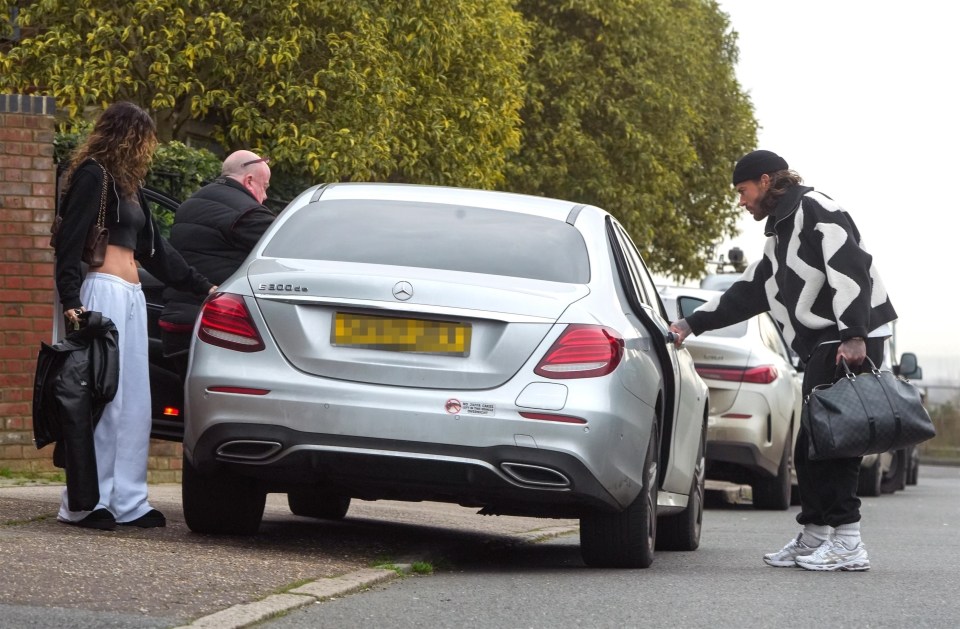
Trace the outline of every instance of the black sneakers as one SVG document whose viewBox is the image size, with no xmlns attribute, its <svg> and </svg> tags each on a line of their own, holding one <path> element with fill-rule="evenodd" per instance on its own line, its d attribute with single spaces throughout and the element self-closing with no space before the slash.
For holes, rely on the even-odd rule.
<svg viewBox="0 0 960 629">
<path fill-rule="evenodd" d="M 155 509 L 152 509 L 142 516 L 134 520 L 127 522 L 119 522 L 118 524 L 125 526 L 133 526 L 143 528 L 154 528 L 165 527 L 166 523 L 165 517 L 162 513 Z"/>
<path fill-rule="evenodd" d="M 118 524 L 125 526 L 133 526 L 141 528 L 154 528 L 165 527 L 166 523 L 165 516 L 157 510 L 153 509 L 137 519 L 127 522 L 117 522 L 111 512 L 104 507 L 93 511 L 79 521 L 59 520 L 63 523 L 81 527 L 103 530 L 114 530 Z"/>
<path fill-rule="evenodd" d="M 87 516 L 78 521 L 58 520 L 66 524 L 87 528 L 103 530 L 114 530 L 116 527 L 116 522 L 114 517 L 111 512 L 104 508 L 100 508 L 90 512 Z"/>
</svg>

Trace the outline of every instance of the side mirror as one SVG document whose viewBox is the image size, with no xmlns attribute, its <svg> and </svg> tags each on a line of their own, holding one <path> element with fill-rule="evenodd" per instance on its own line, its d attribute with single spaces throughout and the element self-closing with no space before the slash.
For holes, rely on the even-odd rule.
<svg viewBox="0 0 960 629">
<path fill-rule="evenodd" d="M 913 353 L 908 352 L 903 354 L 902 354 L 899 365 L 895 369 L 897 375 L 916 380 L 922 379 L 922 369 L 918 364 L 917 356 Z"/>
<path fill-rule="evenodd" d="M 680 315 L 680 318 L 686 318 L 696 310 L 700 306 L 706 302 L 706 300 L 687 296 L 680 296 L 677 301 L 678 314 Z"/>
</svg>

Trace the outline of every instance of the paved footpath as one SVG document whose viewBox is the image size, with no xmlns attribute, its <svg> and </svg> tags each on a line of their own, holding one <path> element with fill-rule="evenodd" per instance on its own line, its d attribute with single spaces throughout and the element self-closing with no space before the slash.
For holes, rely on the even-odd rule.
<svg viewBox="0 0 960 629">
<path fill-rule="evenodd" d="M 112 532 L 84 529 L 57 522 L 55 516 L 63 485 L 16 485 L 6 481 L 0 490 L 0 628 L 31 626 L 40 614 L 52 625 L 58 612 L 74 626 L 167 627 L 187 625 L 222 628 L 246 626 L 271 614 L 398 575 L 394 570 L 371 570 L 380 565 L 402 566 L 417 561 L 428 561 L 449 544 L 483 535 L 508 544 L 575 531 L 577 521 L 476 515 L 476 510 L 447 504 L 354 501 L 344 522 L 320 521 L 291 515 L 284 495 L 269 495 L 260 534 L 254 537 L 214 536 L 191 533 L 183 520 L 179 485 L 151 485 L 150 502 L 167 515 L 168 525 L 163 530 L 120 527 Z"/>
</svg>

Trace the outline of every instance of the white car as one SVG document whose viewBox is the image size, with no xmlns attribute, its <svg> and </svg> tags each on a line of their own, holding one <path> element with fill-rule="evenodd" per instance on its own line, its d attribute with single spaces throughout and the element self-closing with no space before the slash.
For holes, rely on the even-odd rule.
<svg viewBox="0 0 960 629">
<path fill-rule="evenodd" d="M 802 380 L 790 351 L 776 323 L 769 314 L 763 313 L 739 324 L 689 337 L 684 344 L 694 359 L 697 371 L 709 387 L 710 406 L 708 424 L 706 456 L 706 476 L 711 479 L 751 485 L 754 507 L 762 509 L 786 509 L 790 506 L 795 478 L 793 452 L 800 423 L 802 399 Z M 678 319 L 687 316 L 697 307 L 720 293 L 716 291 L 688 288 L 666 287 L 659 290 L 670 319 Z"/>
</svg>

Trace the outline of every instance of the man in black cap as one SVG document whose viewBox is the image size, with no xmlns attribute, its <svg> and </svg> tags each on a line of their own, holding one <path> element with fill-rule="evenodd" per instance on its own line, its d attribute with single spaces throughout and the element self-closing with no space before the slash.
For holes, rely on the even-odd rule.
<svg viewBox="0 0 960 629">
<path fill-rule="evenodd" d="M 729 326 L 768 310 L 778 322 L 786 339 L 805 364 L 802 392 L 805 399 L 815 386 L 835 382 L 841 357 L 853 367 L 861 364 L 868 355 L 875 364 L 882 363 L 885 340 L 897 315 L 869 255 L 862 246 L 860 234 L 849 215 L 831 198 L 805 185 L 782 157 L 770 151 L 756 150 L 742 157 L 734 167 L 733 182 L 741 204 L 758 221 L 765 220 L 766 247 L 762 258 L 747 268 L 742 277 L 721 295 L 697 309 L 693 314 L 670 325 L 678 347 L 688 335 Z M 861 458 L 809 461 L 808 456 L 808 435 L 801 425 L 794 454 L 802 508 L 796 519 L 804 529 L 780 551 L 763 555 L 767 565 L 823 571 L 860 571 L 869 569 L 869 558 L 860 537 L 860 499 L 856 496 Z"/>
</svg>

